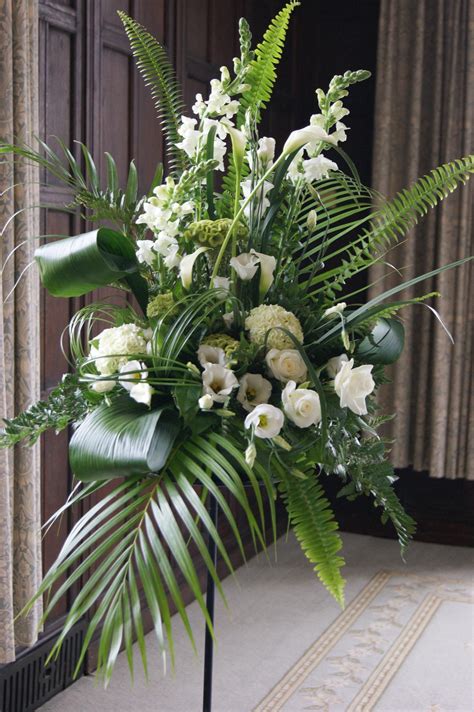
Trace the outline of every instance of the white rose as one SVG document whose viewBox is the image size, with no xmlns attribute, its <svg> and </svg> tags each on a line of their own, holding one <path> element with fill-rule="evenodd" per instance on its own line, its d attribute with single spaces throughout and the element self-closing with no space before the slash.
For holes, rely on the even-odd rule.
<svg viewBox="0 0 474 712">
<path fill-rule="evenodd" d="M 90 389 L 98 393 L 105 393 L 110 391 L 116 386 L 116 382 L 112 380 L 96 380 L 91 384 Z"/>
<path fill-rule="evenodd" d="M 319 395 L 315 391 L 303 388 L 297 389 L 295 381 L 289 381 L 282 393 L 282 399 L 285 415 L 296 425 L 301 428 L 306 428 L 312 425 L 318 424 L 321 420 L 321 407 Z"/>
<path fill-rule="evenodd" d="M 334 316 L 340 314 L 346 309 L 347 305 L 345 302 L 340 302 L 340 303 L 333 306 L 325 310 L 324 314 L 323 312 L 323 317 L 327 317 L 326 318 Z"/>
<path fill-rule="evenodd" d="M 263 403 L 267 403 L 270 397 L 272 389 L 272 385 L 269 381 L 259 374 L 246 373 L 239 381 L 240 387 L 237 395 L 237 399 L 242 405 L 245 410 L 250 411 L 256 406 Z"/>
<path fill-rule="evenodd" d="M 344 364 L 335 377 L 334 385 L 336 392 L 340 398 L 340 403 L 341 407 L 347 407 L 359 416 L 368 413 L 365 400 L 368 395 L 372 393 L 375 387 L 375 383 L 371 373 L 374 365 L 364 365 L 354 368 L 354 358 Z"/>
<path fill-rule="evenodd" d="M 334 358 L 329 359 L 329 360 L 325 366 L 325 369 L 330 378 L 334 379 L 344 364 L 349 360 L 346 354 L 342 354 Z"/>
<path fill-rule="evenodd" d="M 243 253 L 236 257 L 231 257 L 230 264 L 235 271 L 240 279 L 244 281 L 251 280 L 255 275 L 258 268 L 259 260 L 256 254 L 247 253 Z"/>
<path fill-rule="evenodd" d="M 306 378 L 307 372 L 307 368 L 303 359 L 299 351 L 295 349 L 287 349 L 281 350 L 272 348 L 266 355 L 266 363 L 271 375 L 278 380 L 285 382 L 292 380 L 298 383 L 303 382 Z"/>
<path fill-rule="evenodd" d="M 203 395 L 209 394 L 215 402 L 223 403 L 231 393 L 233 389 L 239 385 L 237 378 L 232 371 L 219 364 L 215 364 L 207 363 L 202 375 L 203 387 Z"/>
<path fill-rule="evenodd" d="M 225 353 L 223 349 L 219 347 L 215 347 L 203 344 L 198 347 L 197 355 L 199 362 L 204 369 L 208 364 L 218 364 L 224 366 L 226 362 L 226 357 Z"/>
<path fill-rule="evenodd" d="M 284 415 L 281 410 L 269 404 L 260 404 L 247 416 L 244 422 L 244 426 L 248 429 L 253 427 L 255 436 L 261 438 L 271 438 L 275 437 L 279 434 L 284 423 Z"/>
</svg>

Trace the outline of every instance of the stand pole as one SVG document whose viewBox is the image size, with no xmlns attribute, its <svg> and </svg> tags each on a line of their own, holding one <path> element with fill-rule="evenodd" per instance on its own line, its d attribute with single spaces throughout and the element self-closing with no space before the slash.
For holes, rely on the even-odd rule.
<svg viewBox="0 0 474 712">
<path fill-rule="evenodd" d="M 204 669 L 203 694 L 203 712 L 211 712 L 212 700 L 213 651 L 213 640 L 207 625 L 206 624 L 205 634 Z M 208 570 L 207 576 L 206 605 L 210 620 L 214 624 L 215 583 L 213 578 Z M 216 528 L 218 523 L 218 507 L 217 502 L 214 496 L 210 493 L 209 498 L 209 514 L 212 521 Z M 214 539 L 209 533 L 208 542 L 208 549 L 211 560 L 216 566 L 217 556 L 217 547 Z"/>
</svg>

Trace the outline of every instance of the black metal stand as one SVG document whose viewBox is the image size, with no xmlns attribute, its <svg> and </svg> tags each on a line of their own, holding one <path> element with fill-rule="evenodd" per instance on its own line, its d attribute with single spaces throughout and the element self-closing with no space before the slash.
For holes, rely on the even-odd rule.
<svg viewBox="0 0 474 712">
<path fill-rule="evenodd" d="M 204 669 L 203 692 L 203 712 L 211 712 L 212 700 L 213 664 L 213 638 L 206 624 L 205 634 Z M 207 576 L 206 605 L 210 620 L 214 625 L 215 582 L 209 570 Z M 209 515 L 215 527 L 217 528 L 218 522 L 218 505 L 214 496 L 210 493 L 209 498 Z M 209 533 L 208 544 L 208 549 L 211 560 L 216 566 L 217 558 L 217 547 L 214 539 Z"/>
</svg>

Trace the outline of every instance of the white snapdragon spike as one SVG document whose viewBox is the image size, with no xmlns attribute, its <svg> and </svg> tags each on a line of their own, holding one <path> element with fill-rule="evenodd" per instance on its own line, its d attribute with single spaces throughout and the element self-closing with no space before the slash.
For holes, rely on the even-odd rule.
<svg viewBox="0 0 474 712">
<path fill-rule="evenodd" d="M 344 364 L 335 377 L 334 384 L 335 390 L 340 398 L 340 405 L 342 408 L 347 407 L 352 411 L 358 415 L 362 415 L 367 414 L 366 398 L 372 393 L 375 388 L 375 383 L 372 374 L 373 365 L 364 365 L 354 368 L 354 358 Z"/>
<path fill-rule="evenodd" d="M 182 115 L 181 120 L 181 124 L 178 128 L 178 134 L 182 137 L 182 141 L 176 143 L 176 147 L 184 151 L 190 158 L 194 157 L 197 151 L 201 135 L 200 131 L 196 129 L 197 120 Z"/>
<path fill-rule="evenodd" d="M 162 231 L 158 236 L 154 244 L 154 250 L 163 257 L 167 257 L 175 248 L 178 248 L 178 243 L 175 237 Z"/>
<path fill-rule="evenodd" d="M 184 288 L 188 290 L 192 284 L 192 274 L 194 265 L 197 258 L 203 253 L 210 248 L 204 247 L 200 247 L 192 253 L 182 258 L 180 262 L 180 277 Z"/>
<path fill-rule="evenodd" d="M 301 129 L 291 132 L 287 140 L 284 145 L 282 153 L 285 154 L 291 153 L 309 144 L 319 143 L 322 142 L 333 144 L 335 143 L 335 139 L 331 136 L 321 127 L 317 125 L 310 125 Z"/>
<path fill-rule="evenodd" d="M 224 277 L 217 276 L 213 278 L 212 285 L 215 289 L 220 289 L 224 290 L 228 292 L 230 289 L 230 280 L 231 279 Z"/>
<path fill-rule="evenodd" d="M 243 253 L 235 257 L 232 257 L 230 261 L 230 266 L 234 269 L 238 276 L 243 281 L 248 281 L 254 277 L 258 268 L 259 260 L 255 253 Z"/>
<path fill-rule="evenodd" d="M 272 376 L 278 380 L 285 383 L 291 380 L 300 383 L 306 379 L 307 373 L 307 367 L 299 351 L 295 349 L 287 349 L 281 350 L 274 348 L 269 350 L 265 359 L 269 371 Z"/>
<path fill-rule="evenodd" d="M 263 403 L 267 403 L 271 395 L 272 386 L 269 381 L 259 374 L 246 373 L 239 381 L 240 387 L 237 395 L 237 399 L 242 405 L 245 410 L 250 411 L 256 406 Z"/>
<path fill-rule="evenodd" d="M 239 383 L 235 375 L 232 371 L 219 364 L 211 364 L 207 363 L 202 375 L 203 387 L 203 395 L 207 394 L 211 396 L 214 402 L 223 403 L 231 393 L 234 388 L 238 387 Z"/>
<path fill-rule="evenodd" d="M 341 302 L 327 309 L 326 309 L 324 313 L 323 312 L 323 317 L 330 318 L 334 316 L 339 315 L 346 309 L 347 305 L 345 302 Z"/>
<path fill-rule="evenodd" d="M 205 394 L 199 398 L 198 403 L 200 409 L 206 411 L 211 410 L 214 404 L 214 402 L 213 398 L 209 394 Z"/>
<path fill-rule="evenodd" d="M 201 344 L 198 349 L 197 353 L 198 361 L 204 369 L 208 364 L 218 364 L 224 366 L 226 363 L 226 356 L 224 351 L 221 347 L 216 347 L 205 344 Z"/>
<path fill-rule="evenodd" d="M 338 142 L 343 142 L 347 140 L 347 136 L 346 132 L 349 128 L 341 122 L 339 120 L 336 124 L 336 130 L 331 134 L 331 138 L 335 146 Z"/>
<path fill-rule="evenodd" d="M 319 395 L 313 390 L 302 388 L 298 389 L 295 381 L 289 381 L 282 392 L 282 401 L 285 414 L 294 424 L 300 428 L 306 428 L 319 423 L 322 417 L 321 412 L 321 407 Z"/>
<path fill-rule="evenodd" d="M 166 267 L 169 269 L 177 268 L 181 265 L 182 257 L 179 253 L 178 245 L 171 246 L 163 260 Z"/>
<path fill-rule="evenodd" d="M 303 157 L 304 149 L 300 149 L 300 151 L 298 151 L 288 167 L 287 174 L 289 179 L 295 184 L 303 177 Z"/>
<path fill-rule="evenodd" d="M 322 155 L 303 161 L 302 165 L 303 169 L 303 173 L 306 181 L 310 183 L 329 177 L 329 170 L 334 171 L 338 170 L 338 165 L 334 162 Z"/>
<path fill-rule="evenodd" d="M 260 279 L 259 290 L 260 298 L 262 299 L 268 291 L 274 279 L 274 271 L 276 267 L 276 260 L 274 256 L 268 255 L 263 253 L 259 253 L 252 249 L 250 253 L 257 257 L 260 265 Z"/>
<path fill-rule="evenodd" d="M 270 205 L 270 202 L 266 195 L 274 188 L 273 183 L 266 180 L 263 183 L 257 191 L 253 199 L 255 202 L 258 213 L 262 216 Z M 255 186 L 255 182 L 251 179 L 247 179 L 241 182 L 241 187 L 244 198 L 240 202 L 242 206 L 250 196 Z M 245 217 L 250 217 L 252 210 L 252 206 L 250 202 L 244 210 Z"/>
<path fill-rule="evenodd" d="M 279 435 L 284 423 L 284 415 L 281 410 L 269 404 L 262 404 L 255 407 L 253 411 L 249 413 L 244 422 L 245 429 L 253 428 L 256 437 L 270 439 Z"/>
<path fill-rule="evenodd" d="M 156 253 L 153 248 L 155 243 L 151 240 L 137 240 L 137 245 L 138 249 L 136 253 L 138 261 L 145 264 L 151 266 L 155 263 L 156 257 Z"/>
<path fill-rule="evenodd" d="M 330 378 L 334 379 L 344 364 L 349 361 L 348 356 L 344 353 L 340 355 L 329 359 L 325 366 L 325 370 Z"/>
</svg>

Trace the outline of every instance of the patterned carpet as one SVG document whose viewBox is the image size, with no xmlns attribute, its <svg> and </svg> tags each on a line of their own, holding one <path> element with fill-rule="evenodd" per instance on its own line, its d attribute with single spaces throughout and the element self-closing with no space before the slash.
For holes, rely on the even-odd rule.
<svg viewBox="0 0 474 712">
<path fill-rule="evenodd" d="M 229 610 L 218 604 L 216 613 L 218 644 L 215 657 L 213 712 L 370 712 L 472 712 L 474 706 L 473 644 L 474 640 L 473 575 L 474 554 L 470 549 L 416 543 L 410 548 L 406 566 L 401 562 L 395 541 L 345 534 L 344 549 L 347 560 L 347 605 L 343 613 L 316 582 L 293 538 L 278 543 L 278 562 L 271 565 L 263 556 L 254 559 L 233 578 L 225 581 Z M 159 670 L 158 653 L 152 635 L 149 639 L 152 675 L 148 685 L 138 674 L 132 687 L 123 655 L 119 659 L 116 672 L 108 691 L 104 691 L 92 677 L 84 678 L 41 708 L 42 712 L 152 712 L 197 712 L 201 710 L 202 660 L 194 655 L 179 622 L 176 627 L 177 671 L 164 677 Z M 197 605 L 189 606 L 190 618 L 201 632 Z M 197 636 L 199 650 L 203 636 Z"/>
</svg>

